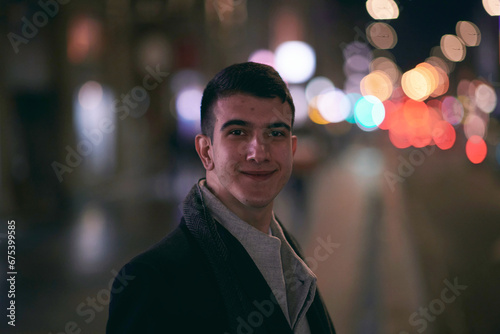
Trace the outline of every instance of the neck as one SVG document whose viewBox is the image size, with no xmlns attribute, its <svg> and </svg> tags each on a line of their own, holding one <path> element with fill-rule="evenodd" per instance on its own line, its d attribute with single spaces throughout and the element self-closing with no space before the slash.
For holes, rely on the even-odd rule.
<svg viewBox="0 0 500 334">
<path fill-rule="evenodd" d="M 269 233 L 270 224 L 272 217 L 272 202 L 267 209 L 267 207 L 263 208 L 252 208 L 240 211 L 236 208 L 232 208 L 228 206 L 228 208 L 232 211 L 241 219 L 246 222 L 250 225 L 264 233 L 267 234 Z M 223 202 L 226 206 L 227 204 Z"/>
<path fill-rule="evenodd" d="M 251 207 L 243 204 L 235 198 L 231 196 L 221 196 L 221 192 L 209 182 L 209 178 L 207 176 L 206 186 L 226 207 L 242 220 L 262 232 L 268 235 L 273 213 L 273 202 L 263 207 Z"/>
</svg>

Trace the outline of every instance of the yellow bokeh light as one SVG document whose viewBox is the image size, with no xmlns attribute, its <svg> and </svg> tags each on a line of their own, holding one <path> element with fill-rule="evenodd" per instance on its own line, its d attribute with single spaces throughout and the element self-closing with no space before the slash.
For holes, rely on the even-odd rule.
<svg viewBox="0 0 500 334">
<path fill-rule="evenodd" d="M 375 48 L 380 49 L 392 49 L 397 43 L 397 35 L 394 29 L 389 25 L 385 23 L 379 22 L 374 22 L 367 27 L 366 31 L 367 39 Z"/>
<path fill-rule="evenodd" d="M 369 14 L 373 19 L 380 20 L 386 20 L 395 19 L 399 17 L 399 9 L 396 3 L 392 0 L 368 0 L 366 3 L 366 7 Z"/>
<path fill-rule="evenodd" d="M 431 93 L 431 97 L 437 97 L 443 95 L 448 91 L 449 87 L 449 78 L 447 74 L 441 67 L 437 66 L 433 68 L 437 71 L 439 79 L 438 84 L 435 90 Z"/>
<path fill-rule="evenodd" d="M 481 33 L 478 27 L 474 23 L 467 21 L 459 21 L 456 26 L 457 36 L 461 38 L 465 45 L 469 47 L 474 47 L 479 45 L 481 41 Z"/>
<path fill-rule="evenodd" d="M 422 68 L 415 68 L 404 73 L 402 77 L 401 84 L 403 90 L 406 95 L 410 98 L 417 101 L 422 101 L 428 98 L 432 91 L 431 75 Z"/>
<path fill-rule="evenodd" d="M 451 61 L 455 62 L 459 62 L 464 59 L 466 54 L 466 50 L 465 46 L 461 40 L 455 35 L 447 34 L 442 37 L 440 45 L 443 53 L 445 57 Z"/>
<path fill-rule="evenodd" d="M 500 1 L 498 0 L 483 0 L 482 2 L 485 9 L 487 13 L 491 16 L 500 16 Z"/>
<path fill-rule="evenodd" d="M 322 125 L 327 124 L 331 123 L 330 122 L 323 118 L 317 106 L 318 98 L 318 96 L 314 97 L 313 97 L 309 103 L 308 113 L 309 117 L 314 123 Z"/>
<path fill-rule="evenodd" d="M 429 95 L 433 93 L 438 87 L 439 81 L 439 74 L 438 72 L 433 65 L 432 65 L 428 63 L 424 62 L 417 65 L 415 69 L 422 71 L 425 76 L 426 74 L 430 86 L 430 90 Z"/>
<path fill-rule="evenodd" d="M 371 95 L 377 97 L 380 101 L 384 101 L 390 98 L 392 94 L 393 90 L 393 86 L 390 78 L 385 72 L 381 71 L 374 71 L 363 78 L 360 83 L 360 88 L 361 92 L 364 96 Z"/>
</svg>

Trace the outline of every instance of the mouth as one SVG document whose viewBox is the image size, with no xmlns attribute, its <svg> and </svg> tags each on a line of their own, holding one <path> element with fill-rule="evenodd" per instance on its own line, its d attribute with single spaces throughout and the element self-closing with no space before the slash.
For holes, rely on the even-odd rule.
<svg viewBox="0 0 500 334">
<path fill-rule="evenodd" d="M 256 181 L 263 181 L 267 180 L 273 176 L 276 171 L 277 170 L 273 170 L 271 171 L 240 171 L 240 173 L 247 177 L 248 177 Z"/>
</svg>

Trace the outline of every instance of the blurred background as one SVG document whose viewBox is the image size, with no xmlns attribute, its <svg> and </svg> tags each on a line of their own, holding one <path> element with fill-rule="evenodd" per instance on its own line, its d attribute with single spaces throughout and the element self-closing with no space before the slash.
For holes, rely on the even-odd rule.
<svg viewBox="0 0 500 334">
<path fill-rule="evenodd" d="M 194 149 L 194 136 L 199 130 L 199 107 L 204 86 L 215 73 L 231 64 L 250 60 L 273 65 L 288 83 L 296 105 L 295 133 L 299 138 L 293 176 L 276 202 L 276 213 L 302 245 L 338 333 L 500 333 L 500 109 L 496 101 L 499 91 L 499 1 L 325 0 L 102 0 L 2 0 L 0 7 L 0 189 L 1 309 L 8 307 L 7 222 L 16 221 L 16 327 L 9 326 L 5 314 L 0 325 L 1 333 L 105 333 L 110 281 L 125 262 L 165 236 L 179 223 L 181 201 L 204 172 Z"/>
</svg>

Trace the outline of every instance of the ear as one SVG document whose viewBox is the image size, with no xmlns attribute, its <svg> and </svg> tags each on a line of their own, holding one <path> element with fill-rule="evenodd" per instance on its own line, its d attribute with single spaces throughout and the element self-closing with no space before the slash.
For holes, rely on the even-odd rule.
<svg viewBox="0 0 500 334">
<path fill-rule="evenodd" d="M 296 138 L 298 137 L 294 135 L 291 137 L 292 143 L 292 155 L 294 156 L 296 151 L 298 138 Z"/>
<path fill-rule="evenodd" d="M 195 147 L 198 154 L 205 168 L 208 172 L 214 168 L 214 164 L 212 156 L 212 146 L 211 139 L 207 136 L 202 134 L 198 134 L 195 139 Z"/>
</svg>

